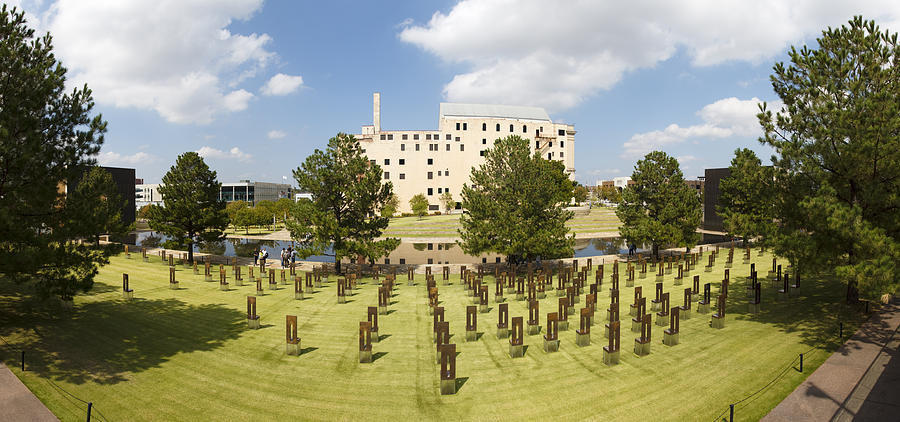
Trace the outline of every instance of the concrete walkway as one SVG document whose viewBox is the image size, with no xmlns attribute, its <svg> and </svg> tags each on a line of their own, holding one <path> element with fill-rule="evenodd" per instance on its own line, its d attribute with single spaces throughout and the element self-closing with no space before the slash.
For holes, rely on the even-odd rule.
<svg viewBox="0 0 900 422">
<path fill-rule="evenodd" d="M 0 363 L 0 421 L 59 421 L 36 396 L 2 363 Z"/>
<path fill-rule="evenodd" d="M 900 307 L 896 303 L 884 307 L 867 322 L 811 375 L 765 417 L 762 421 L 877 421 L 900 420 L 900 355 L 898 351 L 900 336 L 897 331 L 900 326 Z"/>
</svg>

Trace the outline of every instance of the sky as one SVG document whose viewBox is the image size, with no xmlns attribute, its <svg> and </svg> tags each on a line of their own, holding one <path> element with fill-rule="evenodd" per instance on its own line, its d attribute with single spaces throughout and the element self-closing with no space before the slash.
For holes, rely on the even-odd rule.
<svg viewBox="0 0 900 422">
<path fill-rule="evenodd" d="M 900 2 L 893 0 L 828 1 L 798 0 L 567 1 L 511 0 L 413 1 L 114 0 L 16 0 L 7 3 L 25 10 L 30 27 L 52 36 L 56 56 L 67 69 L 70 87 L 88 85 L 109 129 L 97 161 L 102 165 L 134 168 L 145 183 L 158 183 L 180 153 L 197 150 L 224 183 L 247 179 L 272 182 L 292 181 L 292 171 L 338 132 L 355 133 L 372 121 L 372 92 L 381 92 L 382 126 L 385 130 L 437 129 L 440 101 L 540 106 L 556 121 L 575 125 L 576 179 L 584 185 L 632 173 L 635 162 L 653 149 L 677 157 L 687 178 L 702 176 L 705 168 L 727 167 L 736 148 L 752 148 L 766 162 L 774 151 L 759 144 L 758 103 L 767 102 L 772 110 L 781 104 L 768 79 L 776 62 L 788 62 L 790 46 L 814 46 L 822 31 L 861 15 L 894 32 L 900 29 Z"/>
</svg>

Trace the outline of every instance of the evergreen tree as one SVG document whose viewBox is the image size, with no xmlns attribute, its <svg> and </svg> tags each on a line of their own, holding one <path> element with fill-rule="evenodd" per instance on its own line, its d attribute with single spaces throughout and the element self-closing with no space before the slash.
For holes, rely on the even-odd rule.
<svg viewBox="0 0 900 422">
<path fill-rule="evenodd" d="M 382 217 L 389 218 L 394 216 L 399 208 L 399 200 L 398 196 L 393 192 L 390 197 L 380 209 L 380 214 Z"/>
<path fill-rule="evenodd" d="M 759 119 L 765 134 L 760 141 L 774 148 L 777 230 L 775 242 L 776 252 L 791 259 L 803 271 L 820 268 L 836 274 L 848 282 L 847 300 L 855 300 L 860 291 L 868 297 L 897 290 L 900 285 L 900 247 L 897 240 L 900 235 L 900 188 L 900 66 L 900 48 L 896 33 L 883 32 L 872 22 L 855 16 L 845 27 L 827 29 L 816 42 L 817 48 L 790 49 L 790 64 L 776 63 L 771 79 L 774 89 L 784 104 L 784 110 L 774 113 L 763 104 Z"/>
<path fill-rule="evenodd" d="M 123 221 L 123 211 L 128 204 L 117 191 L 112 175 L 101 167 L 95 166 L 89 168 L 78 182 L 76 189 L 68 194 L 66 200 L 66 207 L 80 217 L 65 228 L 67 230 L 74 230 L 73 236 L 81 235 L 91 239 L 99 245 L 100 235 L 105 234 L 116 236 L 121 236 L 128 232 L 129 228 Z"/>
<path fill-rule="evenodd" d="M 774 201 L 773 192 L 773 179 L 774 175 L 771 167 L 762 166 L 760 160 L 751 149 L 736 149 L 729 168 L 730 176 L 720 181 L 720 193 L 718 213 L 722 216 L 725 229 L 731 235 L 741 237 L 745 244 L 750 239 L 757 237 L 765 239 L 772 235 L 774 229 L 773 216 Z"/>
<path fill-rule="evenodd" d="M 382 184 L 382 171 L 378 165 L 370 162 L 363 153 L 358 141 L 351 135 L 339 133 L 331 138 L 325 151 L 315 150 L 293 174 L 301 191 L 312 193 L 313 201 L 301 201 L 292 210 L 292 217 L 288 222 L 288 228 L 293 238 L 299 242 L 297 250 L 302 258 L 315 254 L 323 255 L 329 246 L 333 248 L 337 272 L 341 271 L 341 258 L 362 255 L 373 260 L 386 255 L 400 243 L 397 239 L 378 239 L 390 220 L 377 214 L 392 195 L 392 186 L 390 182 Z"/>
<path fill-rule="evenodd" d="M 622 191 L 621 200 L 615 213 L 622 222 L 621 235 L 632 242 L 652 245 L 653 256 L 659 257 L 659 248 L 666 246 L 692 247 L 699 241 L 700 235 L 696 231 L 701 221 L 700 201 L 693 189 L 686 185 L 677 160 L 661 151 L 653 151 L 637 162 L 632 177 L 634 183 Z"/>
<path fill-rule="evenodd" d="M 449 191 L 445 191 L 439 198 L 445 210 L 445 212 L 449 214 L 454 207 L 456 203 L 452 195 Z"/>
<path fill-rule="evenodd" d="M 107 262 L 104 252 L 71 242 L 71 238 L 91 235 L 68 229 L 87 216 L 79 215 L 80 207 L 65 207 L 66 183 L 82 176 L 83 170 L 95 164 L 94 156 L 99 152 L 107 126 L 100 115 L 91 116 L 94 103 L 88 86 L 66 90 L 66 70 L 53 54 L 50 34 L 35 39 L 33 30 L 27 27 L 23 11 L 0 4 L 0 94 L 0 216 L 0 275 L 16 282 L 30 283 L 40 297 L 55 296 L 69 302 L 78 291 L 88 291 L 91 287 L 99 265 Z"/>
<path fill-rule="evenodd" d="M 149 210 L 149 224 L 152 229 L 168 236 L 169 240 L 164 243 L 166 248 L 187 249 L 189 262 L 193 262 L 193 247 L 194 243 L 221 241 L 224 237 L 224 231 L 229 221 L 224 202 L 219 200 L 221 185 L 216 179 L 216 172 L 211 170 L 196 152 L 186 152 L 178 157 L 175 164 L 163 177 L 159 192 L 164 199 L 164 206 L 154 205 Z"/>
<path fill-rule="evenodd" d="M 496 140 L 493 148 L 486 150 L 484 163 L 472 171 L 470 177 L 471 185 L 465 184 L 462 190 L 462 203 L 464 210 L 459 231 L 463 250 L 470 255 L 494 252 L 506 255 L 508 261 L 515 262 L 540 258 L 550 259 L 573 255 L 574 235 L 567 236 L 569 230 L 565 224 L 574 214 L 564 208 L 573 198 L 574 182 L 568 179 L 562 162 L 542 159 L 538 154 L 531 155 L 527 139 L 512 135 L 506 138 Z"/>
</svg>

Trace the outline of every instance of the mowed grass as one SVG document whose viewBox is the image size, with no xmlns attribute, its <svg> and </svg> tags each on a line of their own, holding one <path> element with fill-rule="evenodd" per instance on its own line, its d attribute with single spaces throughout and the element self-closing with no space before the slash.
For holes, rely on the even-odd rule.
<svg viewBox="0 0 900 422">
<path fill-rule="evenodd" d="M 471 304 L 455 273 L 449 286 L 443 286 L 436 267 L 440 297 L 457 351 L 457 375 L 462 385 L 456 395 L 442 397 L 431 334 L 432 318 L 427 312 L 423 275 L 416 275 L 417 286 L 407 286 L 405 274 L 399 277 L 389 314 L 378 317 L 383 339 L 372 347 L 377 359 L 371 364 L 358 364 L 358 324 L 366 318 L 366 308 L 377 304 L 375 283 L 362 284 L 345 305 L 337 303 L 335 277 L 305 300 L 293 300 L 293 286 L 282 286 L 257 298 L 262 329 L 247 330 L 245 316 L 246 296 L 255 294 L 255 283 L 219 292 L 217 282 L 207 282 L 184 267 L 178 267 L 179 290 L 168 289 L 168 269 L 154 257 L 146 264 L 133 254 L 131 260 L 117 255 L 100 273 L 92 292 L 76 297 L 74 310 L 59 310 L 31 300 L 8 281 L 0 281 L 0 333 L 17 349 L 26 349 L 29 371 L 22 373 L 10 348 L 0 347 L 0 357 L 61 420 L 84 420 L 86 405 L 57 390 L 47 379 L 93 405 L 109 420 L 464 420 L 517 419 L 712 420 L 731 404 L 762 388 L 787 368 L 783 376 L 764 392 L 736 406 L 736 420 L 757 420 L 784 398 L 838 346 L 837 321 L 844 321 L 848 337 L 862 317 L 842 304 L 843 286 L 833 279 L 805 276 L 800 294 L 786 302 L 776 302 L 772 281 L 765 279 L 761 314 L 748 314 L 745 288 L 749 267 L 738 257 L 732 270 L 725 329 L 717 330 L 709 326 L 710 314 L 699 314 L 694 303 L 693 318 L 681 321 L 681 344 L 671 347 L 662 344 L 662 327 L 653 326 L 652 354 L 641 358 L 633 354 L 634 338 L 627 310 L 634 293 L 622 277 L 620 297 L 622 309 L 621 364 L 610 367 L 602 364 L 603 326 L 609 299 L 611 264 L 607 264 L 589 347 L 575 347 L 576 316 L 570 316 L 570 331 L 560 331 L 560 352 L 547 354 L 542 349 L 542 335 L 525 336 L 526 356 L 512 360 L 508 355 L 508 340 L 495 338 L 498 308 L 494 300 L 494 277 L 485 277 L 490 287 L 490 313 L 478 314 L 479 341 L 465 343 L 465 308 Z M 284 349 L 285 315 L 298 315 L 302 356 L 287 356 Z M 716 295 L 724 272 L 724 253 L 711 273 L 699 266 L 688 277 L 699 274 L 702 283 L 711 282 Z M 672 306 L 681 305 L 684 286 L 673 286 L 674 273 L 665 275 L 663 288 L 672 295 Z M 557 298 L 552 290 L 540 303 L 541 326 L 557 307 Z M 129 273 L 136 300 L 130 303 L 121 300 L 121 273 Z M 507 295 L 511 317 L 528 315 L 526 304 Z M 656 278 L 650 274 L 636 282 L 652 300 Z M 752 253 L 762 278 L 771 263 L 771 255 Z M 806 353 L 803 373 L 788 367 L 801 351 Z"/>
<path fill-rule="evenodd" d="M 436 215 L 426 216 L 420 219 L 416 217 L 404 217 L 392 218 L 388 227 L 382 234 L 386 237 L 403 237 L 407 238 L 424 237 L 458 237 L 458 230 L 460 226 L 460 214 L 452 215 Z M 577 215 L 571 220 L 567 222 L 567 226 L 575 233 L 583 233 L 616 232 L 621 224 L 613 208 L 598 208 L 592 209 L 588 215 Z"/>
</svg>

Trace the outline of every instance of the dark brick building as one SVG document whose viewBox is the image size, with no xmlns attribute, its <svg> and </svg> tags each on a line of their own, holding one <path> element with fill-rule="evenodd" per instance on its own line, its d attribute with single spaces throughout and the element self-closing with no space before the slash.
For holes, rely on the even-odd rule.
<svg viewBox="0 0 900 422">
<path fill-rule="evenodd" d="M 715 169 L 705 169 L 703 209 L 703 219 L 702 228 L 707 230 L 720 231 L 724 231 L 723 221 L 721 216 L 718 215 L 716 208 L 719 203 L 720 193 L 719 185 L 721 180 L 730 176 L 730 172 L 729 168 L 717 168 Z"/>
</svg>

